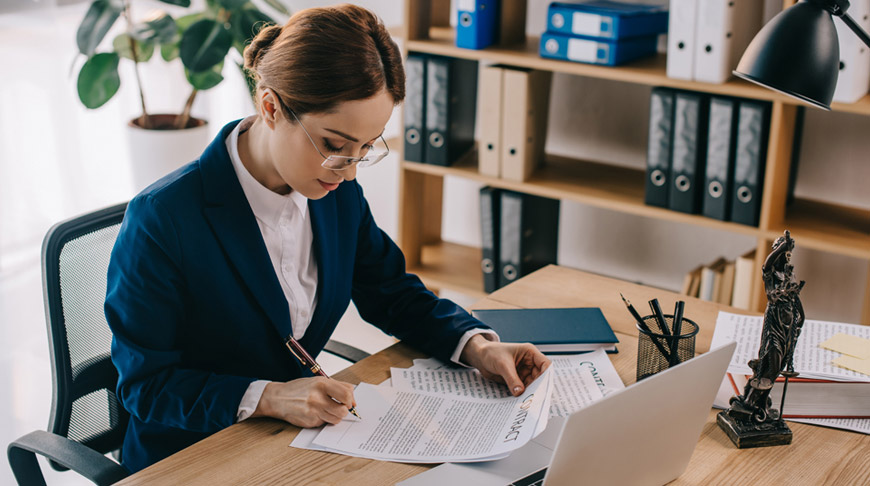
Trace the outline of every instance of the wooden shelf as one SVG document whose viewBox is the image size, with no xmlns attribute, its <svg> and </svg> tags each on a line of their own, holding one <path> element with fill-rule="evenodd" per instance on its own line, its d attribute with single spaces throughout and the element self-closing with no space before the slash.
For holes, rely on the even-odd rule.
<svg viewBox="0 0 870 486">
<path fill-rule="evenodd" d="M 441 176 L 450 175 L 478 181 L 491 186 L 550 198 L 570 200 L 596 207 L 663 220 L 672 221 L 758 237 L 762 234 L 758 228 L 730 222 L 725 222 L 697 215 L 688 214 L 644 204 L 644 171 L 587 161 L 551 155 L 547 155 L 545 164 L 535 172 L 527 182 L 518 182 L 482 175 L 477 171 L 477 157 L 473 153 L 453 166 L 447 167 L 405 161 L 403 165 L 406 170 Z"/>
<path fill-rule="evenodd" d="M 754 239 L 759 255 L 755 259 L 759 266 L 771 241 L 789 229 L 800 247 L 857 258 L 865 264 L 870 260 L 870 211 L 807 200 L 798 200 L 786 207 L 795 126 L 801 101 L 734 77 L 721 85 L 668 78 L 666 72 L 667 56 L 661 54 L 616 67 L 612 67 L 541 58 L 539 54 L 540 37 L 526 36 L 525 42 L 511 46 L 493 46 L 479 51 L 455 47 L 455 29 L 445 26 L 444 14 L 449 11 L 446 1 L 405 2 L 407 14 L 403 51 L 491 62 L 511 66 L 647 86 L 660 86 L 701 92 L 713 95 L 755 99 L 773 102 L 761 211 L 762 227 L 748 226 L 646 205 L 644 201 L 645 171 L 643 167 L 629 168 L 572 158 L 548 155 L 539 169 L 524 183 L 480 175 L 475 150 L 451 167 L 409 162 L 401 162 L 400 217 L 401 241 L 409 262 L 422 262 L 408 270 L 419 274 L 426 284 L 435 289 L 448 288 L 483 297 L 479 249 L 446 243 L 427 244 L 441 239 L 440 224 L 442 220 L 444 175 L 471 180 L 494 187 L 551 198 L 562 199 L 617 212 L 749 236 Z M 852 104 L 832 103 L 832 111 L 870 116 L 869 95 Z M 863 299 L 862 320 L 870 325 L 870 280 L 869 276 Z M 760 312 L 764 297 L 761 288 L 753 294 L 754 310 Z M 795 2 L 784 0 L 784 8 Z"/>
<path fill-rule="evenodd" d="M 485 59 L 493 62 L 534 69 L 654 86 L 662 86 L 704 92 L 713 94 L 782 102 L 795 105 L 801 104 L 794 99 L 782 94 L 733 77 L 723 84 L 715 84 L 675 79 L 666 76 L 666 54 L 661 54 L 616 67 L 579 63 L 541 58 L 539 54 L 540 37 L 528 36 L 525 45 L 518 45 L 510 47 L 493 47 L 477 50 L 455 47 L 455 29 L 440 27 L 431 27 L 429 40 L 407 40 L 407 51 L 433 54 L 459 58 L 479 60 Z M 870 115 L 870 94 L 853 104 L 832 103 L 832 110 L 846 112 Z"/>
<path fill-rule="evenodd" d="M 825 203 L 817 201 L 799 199 L 787 208 L 786 218 L 782 227 L 772 228 L 768 233 L 767 237 L 772 240 L 782 235 L 787 228 L 800 246 L 863 259 L 870 260 L 870 211 Z"/>
<path fill-rule="evenodd" d="M 479 248 L 444 242 L 437 244 L 424 245 L 422 248 L 421 265 L 408 268 L 408 272 L 418 275 L 429 289 L 437 292 L 442 289 L 448 289 L 463 293 L 478 300 L 487 296 L 483 289 L 482 274 L 480 270 L 481 252 Z"/>
</svg>

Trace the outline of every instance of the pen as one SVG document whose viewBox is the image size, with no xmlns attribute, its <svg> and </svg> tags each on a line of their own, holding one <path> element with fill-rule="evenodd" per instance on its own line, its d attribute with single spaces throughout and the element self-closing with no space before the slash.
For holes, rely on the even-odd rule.
<svg viewBox="0 0 870 486">
<path fill-rule="evenodd" d="M 684 310 L 685 302 L 680 300 L 676 302 L 673 319 L 673 323 L 672 336 L 673 334 L 672 342 L 670 347 L 672 351 L 669 363 L 669 367 L 679 363 L 678 349 Z"/>
<path fill-rule="evenodd" d="M 655 298 L 648 302 L 659 328 L 667 341 L 670 352 L 668 356 L 668 362 L 670 362 L 676 352 L 673 348 L 673 342 L 670 338 L 671 335 L 658 300 Z"/>
<path fill-rule="evenodd" d="M 658 300 L 655 298 L 649 301 L 649 305 L 663 334 L 669 337 L 671 334 L 668 328 L 662 311 Z"/>
<path fill-rule="evenodd" d="M 620 292 L 620 296 L 631 314 L 635 319 L 641 329 L 650 335 L 650 339 L 661 353 L 666 360 L 670 361 L 670 356 L 660 342 L 651 335 L 655 333 L 648 327 L 643 319 L 627 299 Z"/>
<path fill-rule="evenodd" d="M 285 342 L 285 344 L 291 352 L 300 362 L 304 366 L 308 367 L 313 374 L 328 378 L 328 375 L 323 371 L 321 367 L 292 336 L 288 336 Z M 348 411 L 360 419 L 362 418 L 357 412 L 354 407 L 350 407 Z M 331 398 L 338 403 L 342 403 L 332 397 Z"/>
</svg>

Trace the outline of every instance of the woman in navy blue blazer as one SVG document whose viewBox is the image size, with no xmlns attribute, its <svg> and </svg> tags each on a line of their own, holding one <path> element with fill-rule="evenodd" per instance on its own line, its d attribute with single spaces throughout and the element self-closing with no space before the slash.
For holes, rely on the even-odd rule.
<svg viewBox="0 0 870 486">
<path fill-rule="evenodd" d="M 284 340 L 291 335 L 315 357 L 322 349 L 352 299 L 365 320 L 435 357 L 478 368 L 487 377 L 504 382 L 517 395 L 550 364 L 533 345 L 500 343 L 494 333 L 457 306 L 428 292 L 417 277 L 406 273 L 402 252 L 377 226 L 355 177 L 357 168 L 377 162 L 388 152 L 381 134 L 393 110 L 404 98 L 404 74 L 400 52 L 381 22 L 366 9 L 345 5 L 300 11 L 284 25 L 264 28 L 245 51 L 245 67 L 258 76 L 256 116 L 227 124 L 199 159 L 160 180 L 131 200 L 110 261 L 105 312 L 113 333 L 112 358 L 119 372 L 118 398 L 131 415 L 121 462 L 132 471 L 139 470 L 219 430 L 248 417 L 269 416 L 307 428 L 340 421 L 355 404 L 352 385 L 312 375 L 285 349 Z"/>
</svg>

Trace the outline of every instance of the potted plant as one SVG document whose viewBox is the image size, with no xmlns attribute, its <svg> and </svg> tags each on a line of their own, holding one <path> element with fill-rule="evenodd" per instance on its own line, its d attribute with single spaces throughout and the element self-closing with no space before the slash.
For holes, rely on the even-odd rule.
<svg viewBox="0 0 870 486">
<path fill-rule="evenodd" d="M 79 52 L 87 57 L 78 74 L 77 89 L 79 99 L 88 108 L 97 109 L 111 99 L 117 92 L 121 83 L 118 67 L 122 59 L 132 60 L 142 114 L 129 122 L 134 184 L 138 190 L 177 167 L 195 158 L 208 142 L 209 133 L 205 121 L 191 116 L 191 109 L 198 93 L 216 86 L 224 79 L 222 73 L 226 57 L 234 50 L 241 56 L 245 46 L 263 26 L 276 21 L 249 0 L 205 0 L 203 10 L 175 18 L 165 11 L 157 10 L 138 22 L 131 18 L 131 0 L 93 0 L 77 31 L 76 39 Z M 172 114 L 153 114 L 148 111 L 140 74 L 140 64 L 148 61 L 157 52 L 168 63 L 180 58 L 191 91 L 180 111 Z M 124 31 L 115 36 L 108 51 L 98 47 L 121 16 L 125 26 Z M 265 4 L 283 15 L 289 15 L 289 11 L 277 0 L 263 0 Z M 190 8 L 190 0 L 159 0 L 177 7 Z M 249 89 L 254 85 L 240 61 L 234 61 L 245 77 Z"/>
</svg>

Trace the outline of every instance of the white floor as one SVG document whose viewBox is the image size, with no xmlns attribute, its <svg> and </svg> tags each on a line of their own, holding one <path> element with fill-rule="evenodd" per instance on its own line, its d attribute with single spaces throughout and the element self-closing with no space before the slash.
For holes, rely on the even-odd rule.
<svg viewBox="0 0 870 486">
<path fill-rule="evenodd" d="M 16 438 L 33 430 L 47 428 L 52 395 L 51 373 L 43 305 L 40 270 L 37 253 L 0 269 L 0 343 L 4 343 L 5 351 L 0 354 L 0 444 L 3 448 Z M 372 353 L 391 345 L 396 340 L 362 321 L 352 306 L 339 324 L 334 338 Z M 49 485 L 79 485 L 92 484 L 70 472 L 60 473 L 53 470 L 42 460 L 42 467 Z M 328 373 L 334 373 L 348 365 L 344 360 L 323 353 L 318 359 Z M 5 456 L 0 462 L 0 485 L 14 485 L 15 481 Z M 459 303 L 466 306 L 470 301 L 460 295 L 449 295 Z"/>
</svg>

